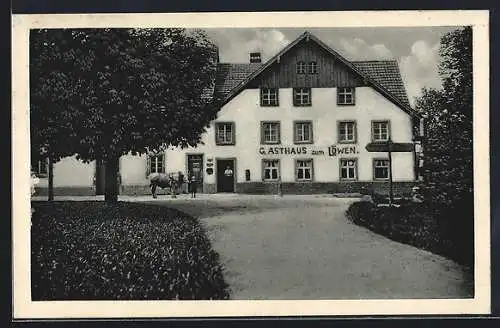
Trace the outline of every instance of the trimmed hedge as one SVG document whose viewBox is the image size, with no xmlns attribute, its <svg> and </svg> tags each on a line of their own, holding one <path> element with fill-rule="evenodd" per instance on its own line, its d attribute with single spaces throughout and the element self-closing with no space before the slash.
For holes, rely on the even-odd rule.
<svg viewBox="0 0 500 328">
<path fill-rule="evenodd" d="M 473 266 L 474 260 L 474 251 L 473 214 L 467 206 L 451 209 L 432 207 L 416 203 L 406 203 L 398 207 L 377 207 L 372 202 L 355 202 L 349 207 L 346 214 L 349 220 L 356 224 L 364 227 L 398 242 L 405 243 L 449 258 L 464 265 Z"/>
<path fill-rule="evenodd" d="M 104 202 L 33 202 L 32 206 L 35 210 L 32 219 L 31 238 L 32 300 L 157 300 L 180 299 L 184 300 L 217 299 L 229 299 L 228 286 L 224 280 L 218 254 L 213 250 L 204 230 L 198 220 L 176 210 L 161 206 L 119 202 L 115 204 L 108 204 Z"/>
</svg>

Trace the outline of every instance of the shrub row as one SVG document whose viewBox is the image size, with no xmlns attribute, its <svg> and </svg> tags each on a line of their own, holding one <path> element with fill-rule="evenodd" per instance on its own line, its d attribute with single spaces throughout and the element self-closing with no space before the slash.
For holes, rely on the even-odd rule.
<svg viewBox="0 0 500 328">
<path fill-rule="evenodd" d="M 33 202 L 35 211 L 32 218 L 31 242 L 32 248 L 32 300 L 126 300 L 209 299 L 225 299 L 229 297 L 218 255 L 212 248 L 199 221 L 178 211 L 160 206 L 129 203 L 107 204 L 103 202 Z"/>
<path fill-rule="evenodd" d="M 346 216 L 354 223 L 399 242 L 409 244 L 452 259 L 459 263 L 472 266 L 474 261 L 474 253 L 473 214 L 468 207 L 464 205 L 459 208 L 442 208 L 435 206 L 429 206 L 425 204 L 409 203 L 403 204 L 399 207 L 378 207 L 371 202 L 364 201 L 354 203 L 348 208 Z"/>
</svg>

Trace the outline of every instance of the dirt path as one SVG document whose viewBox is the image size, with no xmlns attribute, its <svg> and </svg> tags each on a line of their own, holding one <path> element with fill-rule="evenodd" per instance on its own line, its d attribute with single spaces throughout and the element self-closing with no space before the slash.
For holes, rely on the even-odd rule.
<svg viewBox="0 0 500 328">
<path fill-rule="evenodd" d="M 184 211 L 201 218 L 216 250 L 220 255 L 226 267 L 226 278 L 232 289 L 232 299 L 368 299 L 410 298 L 457 298 L 472 297 L 472 282 L 470 276 L 457 264 L 440 256 L 406 245 L 395 242 L 348 222 L 344 215 L 350 200 L 329 198 L 305 198 L 223 197 L 193 200 L 155 201 Z"/>
</svg>

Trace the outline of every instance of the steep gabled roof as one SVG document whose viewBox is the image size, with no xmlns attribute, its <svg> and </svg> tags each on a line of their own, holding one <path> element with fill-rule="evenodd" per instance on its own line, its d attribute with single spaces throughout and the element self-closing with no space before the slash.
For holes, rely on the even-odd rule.
<svg viewBox="0 0 500 328">
<path fill-rule="evenodd" d="M 392 94 L 402 102 L 408 106 L 410 106 L 404 84 L 400 72 L 398 64 L 396 60 L 382 60 L 380 61 L 355 61 L 351 62 L 359 71 L 368 76 Z"/>
<path fill-rule="evenodd" d="M 222 63 L 218 64 L 218 70 L 216 80 L 216 91 L 225 99 L 224 103 L 228 102 L 243 90 L 247 84 L 265 70 L 287 52 L 301 41 L 305 39 L 313 40 L 338 60 L 348 67 L 362 78 L 370 85 L 403 110 L 412 116 L 420 116 L 409 104 L 404 85 L 400 73 L 398 65 L 396 61 L 360 61 L 350 62 L 313 35 L 306 31 L 264 64 L 230 64 Z"/>
</svg>

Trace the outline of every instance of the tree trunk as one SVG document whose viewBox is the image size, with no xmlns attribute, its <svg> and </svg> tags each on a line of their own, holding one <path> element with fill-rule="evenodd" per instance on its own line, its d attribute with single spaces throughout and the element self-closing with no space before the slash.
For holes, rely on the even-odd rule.
<svg viewBox="0 0 500 328">
<path fill-rule="evenodd" d="M 112 158 L 108 158 L 105 162 L 105 202 L 118 202 L 118 177 L 119 161 L 119 157 L 114 157 Z"/>
<path fill-rule="evenodd" d="M 48 201 L 52 201 L 54 200 L 54 196 L 53 179 L 54 178 L 53 171 L 53 162 L 51 156 L 49 156 L 48 159 Z"/>
</svg>

